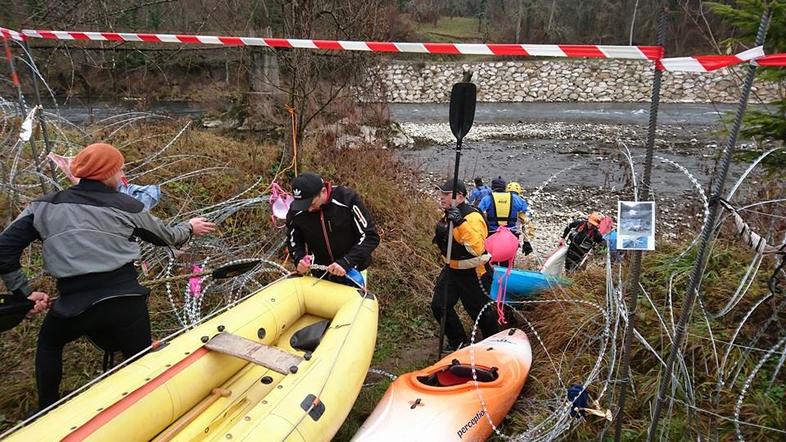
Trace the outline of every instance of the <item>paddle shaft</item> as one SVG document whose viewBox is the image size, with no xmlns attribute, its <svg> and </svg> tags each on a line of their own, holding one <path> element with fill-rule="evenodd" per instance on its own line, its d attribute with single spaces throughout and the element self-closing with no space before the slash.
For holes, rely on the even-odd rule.
<svg viewBox="0 0 786 442">
<path fill-rule="evenodd" d="M 171 441 L 176 436 L 208 408 L 219 399 L 223 397 L 227 397 L 231 395 L 231 390 L 220 388 L 214 388 L 209 396 L 204 399 L 198 404 L 183 415 L 164 432 L 162 433 L 153 440 L 156 442 L 164 442 Z"/>
<path fill-rule="evenodd" d="M 140 285 L 154 285 L 185 279 L 189 279 L 195 277 L 200 277 L 212 275 L 216 279 L 223 279 L 229 276 L 222 276 L 216 277 L 216 274 L 226 270 L 234 266 L 243 265 L 253 263 L 255 267 L 263 260 L 256 259 L 252 259 L 245 262 L 237 262 L 237 261 L 228 263 L 211 271 L 205 271 L 197 272 L 181 275 L 176 275 L 157 279 L 141 281 Z M 247 270 L 242 271 L 236 275 L 231 276 L 239 276 L 239 274 L 245 273 L 253 268 L 253 266 Z"/>
<path fill-rule="evenodd" d="M 442 359 L 443 348 L 445 335 L 447 308 L 447 291 L 449 290 L 451 253 L 453 240 L 453 224 L 451 220 L 448 221 L 448 238 L 446 256 L 447 271 L 445 276 L 444 287 L 445 293 L 442 293 L 442 311 L 440 325 L 440 335 L 438 353 L 438 359 Z M 461 153 L 462 139 L 458 137 L 455 150 L 456 152 L 451 201 L 451 208 L 456 208 L 457 187 Z"/>
</svg>

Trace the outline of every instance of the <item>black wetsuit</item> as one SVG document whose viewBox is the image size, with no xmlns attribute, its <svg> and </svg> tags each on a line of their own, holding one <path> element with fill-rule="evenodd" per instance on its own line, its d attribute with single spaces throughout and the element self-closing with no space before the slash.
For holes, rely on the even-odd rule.
<svg viewBox="0 0 786 442">
<path fill-rule="evenodd" d="M 588 223 L 587 220 L 577 220 L 568 225 L 564 231 L 562 237 L 567 239 L 568 243 L 568 249 L 566 254 L 565 267 L 566 272 L 572 272 L 576 270 L 581 263 L 585 255 L 597 245 L 603 241 L 603 237 L 598 228 Z"/>
</svg>

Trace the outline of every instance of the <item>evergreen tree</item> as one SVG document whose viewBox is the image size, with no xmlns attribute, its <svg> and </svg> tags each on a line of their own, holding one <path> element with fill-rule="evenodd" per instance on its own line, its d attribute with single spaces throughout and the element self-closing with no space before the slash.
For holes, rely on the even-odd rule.
<svg viewBox="0 0 786 442">
<path fill-rule="evenodd" d="M 767 54 L 786 53 L 786 0 L 737 0 L 735 6 L 716 2 L 708 2 L 707 4 L 711 10 L 725 21 L 734 26 L 740 32 L 737 36 L 727 39 L 722 42 L 730 47 L 738 44 L 753 45 L 761 16 L 765 8 L 769 7 L 771 11 L 771 18 L 764 47 Z M 772 68 L 759 68 L 757 75 L 758 79 L 780 83 L 780 99 L 774 103 L 770 112 L 763 112 L 749 109 L 745 117 L 745 124 L 742 132 L 744 136 L 779 140 L 786 145 L 786 69 L 774 67 Z"/>
</svg>

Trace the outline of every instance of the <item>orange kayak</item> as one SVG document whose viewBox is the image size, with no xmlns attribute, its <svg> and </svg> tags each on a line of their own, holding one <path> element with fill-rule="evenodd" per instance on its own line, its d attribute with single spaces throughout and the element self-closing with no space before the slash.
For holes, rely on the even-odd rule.
<svg viewBox="0 0 786 442">
<path fill-rule="evenodd" d="M 475 344 L 452 353 L 428 368 L 402 375 L 393 382 L 378 405 L 356 434 L 353 441 L 410 441 L 419 440 L 442 441 L 452 440 L 469 441 L 483 441 L 493 432 L 489 419 L 495 426 L 499 425 L 515 402 L 524 384 L 530 369 L 532 358 L 531 346 L 526 335 L 522 330 L 513 328 L 501 332 Z M 473 378 L 471 356 L 474 350 L 476 382 Z"/>
</svg>

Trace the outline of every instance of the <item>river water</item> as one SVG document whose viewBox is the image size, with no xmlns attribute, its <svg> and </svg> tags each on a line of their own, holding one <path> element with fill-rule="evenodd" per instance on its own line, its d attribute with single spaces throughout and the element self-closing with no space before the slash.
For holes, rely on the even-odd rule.
<svg viewBox="0 0 786 442">
<path fill-rule="evenodd" d="M 476 175 L 488 180 L 497 176 L 519 182 L 527 189 L 537 188 L 554 174 L 571 166 L 570 171 L 562 174 L 549 184 L 556 186 L 584 186 L 618 188 L 626 183 L 627 163 L 621 163 L 623 145 L 629 148 L 635 165 L 639 167 L 643 161 L 645 133 L 649 115 L 649 103 L 477 103 L 475 124 L 464 144 L 459 176 L 469 182 Z M 734 110 L 732 105 L 688 104 L 661 104 L 659 115 L 659 134 L 656 154 L 674 161 L 685 167 L 702 183 L 706 183 L 713 168 L 718 145 L 723 145 L 723 116 Z M 390 109 L 391 119 L 400 123 L 408 134 L 417 140 L 418 148 L 402 151 L 402 157 L 435 179 L 452 175 L 455 153 L 452 138 L 447 125 L 448 104 L 391 104 Z M 62 117 L 74 123 L 82 124 L 136 110 L 138 103 L 98 103 L 89 105 L 73 102 L 60 106 L 58 110 Z M 652 177 L 655 192 L 671 194 L 689 190 L 691 184 L 680 170 L 670 165 L 662 166 L 656 159 L 656 171 Z M 198 118 L 205 114 L 200 104 L 185 102 L 157 102 L 145 107 L 146 111 L 165 115 Z M 737 164 L 732 167 L 731 177 L 745 169 L 744 165 Z"/>
<path fill-rule="evenodd" d="M 646 125 L 649 117 L 649 103 L 477 103 L 475 121 L 479 123 L 511 123 L 533 121 L 591 122 Z M 734 111 L 734 106 L 726 104 L 713 105 L 709 104 L 665 103 L 659 107 L 659 123 L 669 125 L 695 125 L 704 126 L 717 124 L 722 113 Z M 448 120 L 448 104 L 391 104 L 390 111 L 393 119 L 402 122 L 433 122 L 437 120 Z"/>
<path fill-rule="evenodd" d="M 630 167 L 622 152 L 629 149 L 635 167 L 640 175 L 645 153 L 646 128 L 649 116 L 648 104 L 628 103 L 518 103 L 494 104 L 478 103 L 474 127 L 463 145 L 459 176 L 469 183 L 476 175 L 487 181 L 496 176 L 518 182 L 528 189 L 535 189 L 554 174 L 566 168 L 572 168 L 550 182 L 552 186 L 584 186 L 604 188 L 618 188 L 629 181 Z M 733 107 L 690 104 L 665 104 L 660 108 L 655 155 L 675 162 L 686 168 L 700 183 L 708 183 L 719 149 L 725 142 L 723 115 Z M 417 104 L 413 105 L 392 105 L 391 111 L 392 118 L 402 124 L 404 131 L 417 140 L 417 148 L 404 151 L 400 155 L 430 175 L 443 178 L 452 175 L 455 158 L 455 148 L 447 123 L 448 105 Z M 652 184 L 656 194 L 674 194 L 690 190 L 692 185 L 683 171 L 656 158 Z M 742 164 L 733 164 L 730 176 L 740 175 L 746 166 Z"/>
</svg>

